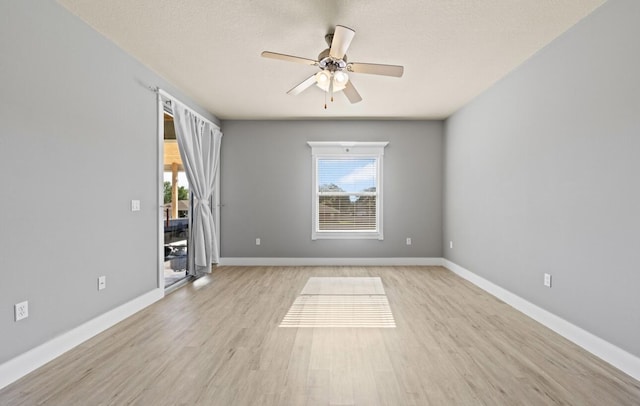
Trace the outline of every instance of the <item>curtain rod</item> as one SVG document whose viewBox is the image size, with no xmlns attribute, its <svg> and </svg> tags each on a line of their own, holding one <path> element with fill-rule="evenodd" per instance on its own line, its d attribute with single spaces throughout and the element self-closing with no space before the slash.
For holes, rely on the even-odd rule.
<svg viewBox="0 0 640 406">
<path fill-rule="evenodd" d="M 217 129 L 220 130 L 220 127 L 211 120 L 205 117 L 197 112 L 187 104 L 178 99 L 162 89 L 157 86 L 154 90 L 158 95 L 170 100 L 171 101 L 177 102 L 185 106 L 195 115 L 201 119 L 209 123 Z"/>
</svg>

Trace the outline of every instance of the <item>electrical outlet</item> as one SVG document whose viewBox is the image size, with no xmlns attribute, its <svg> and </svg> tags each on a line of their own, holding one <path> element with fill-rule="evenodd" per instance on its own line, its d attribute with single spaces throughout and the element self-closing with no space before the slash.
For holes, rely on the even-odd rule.
<svg viewBox="0 0 640 406">
<path fill-rule="evenodd" d="M 449 241 L 450 250 L 451 249 L 453 249 L 453 241 Z"/>
<path fill-rule="evenodd" d="M 551 287 L 552 279 L 551 274 L 545 273 L 544 276 L 544 286 L 549 287 Z"/>
<path fill-rule="evenodd" d="M 98 290 L 102 290 L 106 288 L 106 276 L 100 276 L 98 279 Z"/>
<path fill-rule="evenodd" d="M 406 239 L 406 245 L 412 245 L 412 239 L 408 237 Z"/>
<path fill-rule="evenodd" d="M 261 245 L 261 240 L 260 238 L 256 238 L 255 242 L 257 246 Z"/>
<path fill-rule="evenodd" d="M 28 301 L 23 301 L 25 302 L 18 303 L 14 305 L 15 315 L 15 321 L 18 321 L 24 319 L 28 317 Z"/>
<path fill-rule="evenodd" d="M 133 212 L 142 210 L 141 209 L 141 205 L 140 200 L 131 200 L 131 211 Z"/>
</svg>

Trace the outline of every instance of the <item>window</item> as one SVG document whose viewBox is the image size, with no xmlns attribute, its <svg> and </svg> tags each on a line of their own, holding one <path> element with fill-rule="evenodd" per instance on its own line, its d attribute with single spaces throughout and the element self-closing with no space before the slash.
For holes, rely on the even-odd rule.
<svg viewBox="0 0 640 406">
<path fill-rule="evenodd" d="M 383 239 L 382 224 L 382 159 L 387 142 L 308 142 L 312 149 L 313 175 L 313 220 L 312 239 L 338 239 L 342 238 L 359 239 Z"/>
</svg>

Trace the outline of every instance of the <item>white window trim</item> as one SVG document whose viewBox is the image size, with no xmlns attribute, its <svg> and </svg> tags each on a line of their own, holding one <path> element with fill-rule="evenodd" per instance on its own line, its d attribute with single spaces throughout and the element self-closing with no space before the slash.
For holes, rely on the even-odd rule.
<svg viewBox="0 0 640 406">
<path fill-rule="evenodd" d="M 388 144 L 388 142 L 315 142 L 311 141 L 307 143 L 312 148 L 312 240 L 323 239 L 374 239 L 383 240 L 383 161 L 384 149 Z M 376 191 L 378 197 L 376 208 L 376 231 L 318 231 L 318 203 L 317 164 L 319 158 L 332 158 L 343 159 L 347 157 L 377 158 L 377 171 L 376 175 L 378 184 Z"/>
</svg>

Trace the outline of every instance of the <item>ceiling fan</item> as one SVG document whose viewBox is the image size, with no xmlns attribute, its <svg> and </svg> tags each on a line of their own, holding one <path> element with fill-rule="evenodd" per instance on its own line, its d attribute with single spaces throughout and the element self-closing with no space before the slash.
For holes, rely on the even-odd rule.
<svg viewBox="0 0 640 406">
<path fill-rule="evenodd" d="M 316 60 L 267 51 L 261 53 L 262 57 L 300 63 L 320 67 L 319 71 L 288 91 L 287 94 L 295 96 L 315 84 L 330 95 L 332 102 L 334 92 L 342 91 L 351 103 L 359 103 L 362 98 L 349 79 L 348 73 L 359 73 L 398 77 L 403 75 L 404 66 L 352 62 L 348 62 L 346 53 L 356 32 L 350 28 L 337 24 L 334 33 L 326 34 L 325 39 L 330 47 L 321 52 Z"/>
</svg>

